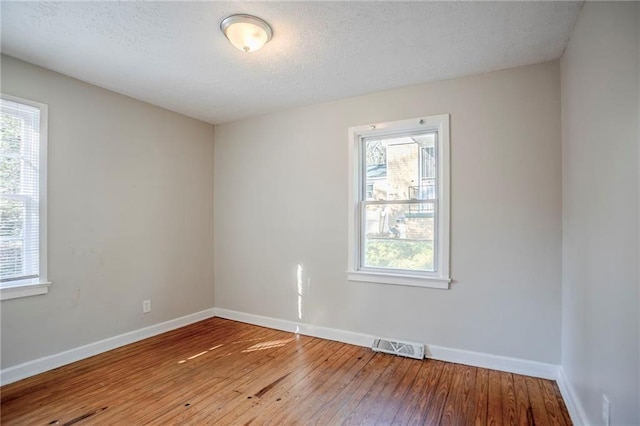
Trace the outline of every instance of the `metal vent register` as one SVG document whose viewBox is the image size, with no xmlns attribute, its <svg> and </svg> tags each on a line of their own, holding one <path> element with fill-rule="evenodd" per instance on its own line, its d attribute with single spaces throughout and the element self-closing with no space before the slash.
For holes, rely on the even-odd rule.
<svg viewBox="0 0 640 426">
<path fill-rule="evenodd" d="M 373 343 L 372 350 L 378 352 L 382 352 L 402 356 L 418 359 L 424 359 L 425 351 L 424 345 L 418 343 L 389 340 L 380 338 L 376 338 Z"/>
</svg>

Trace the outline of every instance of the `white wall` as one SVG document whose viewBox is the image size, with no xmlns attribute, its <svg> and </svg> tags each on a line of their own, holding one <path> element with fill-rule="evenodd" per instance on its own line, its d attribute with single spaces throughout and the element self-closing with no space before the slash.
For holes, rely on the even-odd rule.
<svg viewBox="0 0 640 426">
<path fill-rule="evenodd" d="M 48 172 L 49 194 L 49 276 L 53 284 L 48 295 L 1 301 L 2 369 L 11 366 L 209 308 L 214 304 L 213 279 L 213 126 L 114 93 L 8 57 L 3 56 L 1 66 L 2 92 L 49 104 L 49 151 Z M 141 311 L 143 299 L 152 299 L 152 312 L 143 316 Z"/>
<path fill-rule="evenodd" d="M 214 200 L 217 208 L 215 219 L 215 291 L 217 307 L 288 320 L 297 321 L 296 265 L 303 266 L 303 322 L 357 332 L 421 341 L 429 344 L 552 363 L 560 362 L 561 274 L 561 151 L 559 63 L 552 62 L 412 87 L 281 112 L 216 127 Z M 442 113 L 451 113 L 452 189 L 451 271 L 454 282 L 449 291 L 347 281 L 347 127 Z"/>
<path fill-rule="evenodd" d="M 610 398 L 612 425 L 640 425 L 639 398 L 640 369 L 639 346 L 639 276 L 638 272 L 639 210 L 639 79 L 640 12 L 638 3 L 587 2 L 582 11 L 562 60 L 563 192 L 563 309 L 562 364 L 569 381 L 574 388 L 591 424 L 603 424 L 601 396 L 603 392 Z"/>
</svg>

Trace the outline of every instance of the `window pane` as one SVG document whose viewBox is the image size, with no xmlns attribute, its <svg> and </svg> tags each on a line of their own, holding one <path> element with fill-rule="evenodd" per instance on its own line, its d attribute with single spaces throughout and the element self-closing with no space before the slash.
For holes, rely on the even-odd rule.
<svg viewBox="0 0 640 426">
<path fill-rule="evenodd" d="M 435 149 L 436 133 L 431 132 L 422 134 L 382 139 L 369 138 L 364 140 L 365 180 L 363 191 L 366 200 L 416 200 L 435 199 L 436 175 L 436 154 Z"/>
<path fill-rule="evenodd" d="M 25 204 L 23 200 L 5 199 L 0 199 L 0 237 L 2 240 L 16 238 L 22 238 L 23 232 L 25 210 Z"/>
<path fill-rule="evenodd" d="M 379 205 L 366 204 L 364 227 L 364 246 L 362 266 L 369 267 L 391 268 L 424 271 L 434 271 L 434 243 L 435 203 L 407 204 L 392 204 Z"/>
<path fill-rule="evenodd" d="M 20 192 L 21 172 L 21 159 L 14 157 L 2 156 L 0 153 L 0 194 L 15 194 Z"/>
<path fill-rule="evenodd" d="M 11 278 L 23 275 L 23 244 L 22 240 L 17 240 L 13 241 L 0 241 L 0 276 L 7 278 Z"/>
<path fill-rule="evenodd" d="M 17 155 L 20 154 L 21 144 L 21 134 L 23 121 L 17 117 L 12 116 L 8 114 L 0 114 L 0 153 Z"/>
</svg>

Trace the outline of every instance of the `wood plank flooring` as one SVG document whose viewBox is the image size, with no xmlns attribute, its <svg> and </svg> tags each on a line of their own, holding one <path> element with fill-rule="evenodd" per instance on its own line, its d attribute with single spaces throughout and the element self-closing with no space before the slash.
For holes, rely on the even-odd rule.
<svg viewBox="0 0 640 426">
<path fill-rule="evenodd" d="M 432 360 L 415 360 L 377 353 L 369 349 L 245 324 L 218 318 L 213 318 L 50 371 L 1 388 L 0 423 L 4 425 L 215 425 L 302 424 L 332 425 L 345 424 L 384 425 L 571 425 L 570 419 L 556 384 L 551 381 Z"/>
</svg>

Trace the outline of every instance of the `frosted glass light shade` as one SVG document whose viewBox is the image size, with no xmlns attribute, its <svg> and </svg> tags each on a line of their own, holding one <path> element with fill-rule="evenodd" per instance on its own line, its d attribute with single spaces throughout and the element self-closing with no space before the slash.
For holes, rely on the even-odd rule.
<svg viewBox="0 0 640 426">
<path fill-rule="evenodd" d="M 221 22 L 220 27 L 222 31 L 230 42 L 234 46 L 240 50 L 247 52 L 251 52 L 259 49 L 271 39 L 272 35 L 272 31 L 269 25 L 261 19 L 250 15 L 239 14 L 237 15 L 232 15 L 226 18 Z"/>
</svg>

